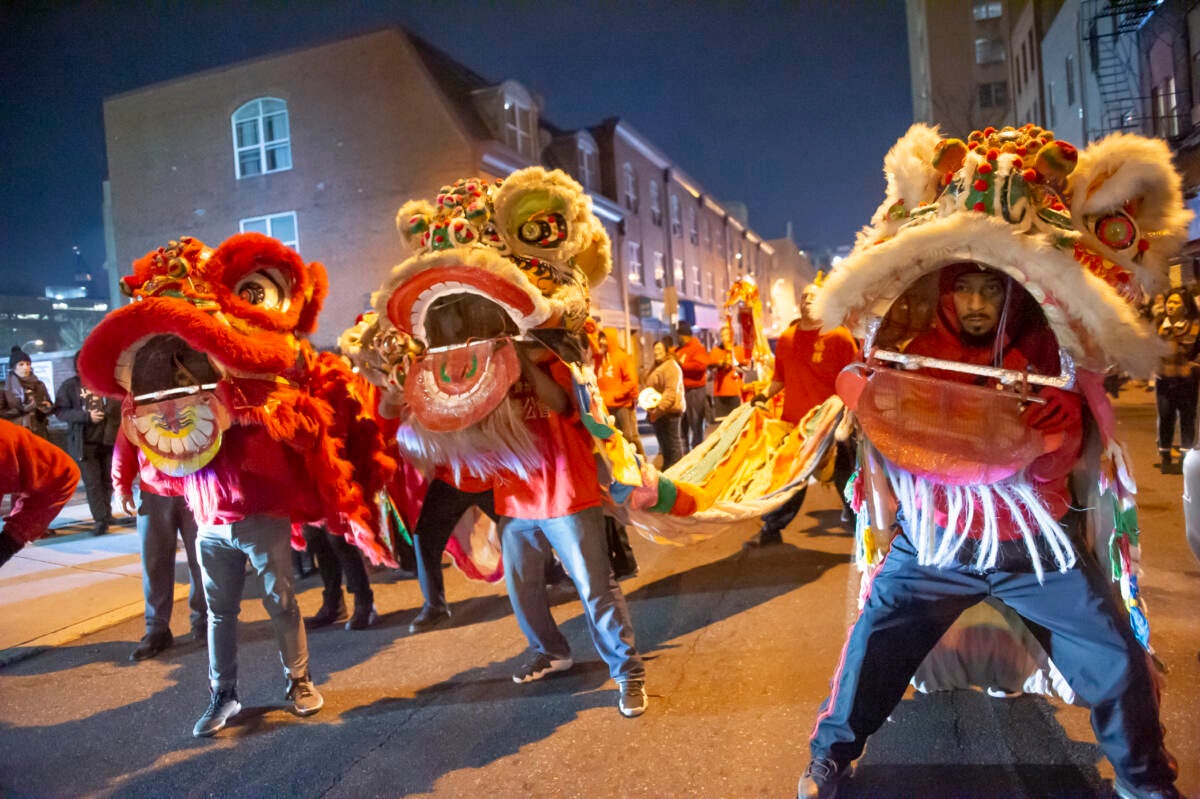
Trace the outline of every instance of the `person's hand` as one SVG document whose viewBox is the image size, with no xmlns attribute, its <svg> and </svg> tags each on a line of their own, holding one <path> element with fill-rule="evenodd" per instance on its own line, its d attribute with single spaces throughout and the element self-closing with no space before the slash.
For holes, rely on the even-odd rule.
<svg viewBox="0 0 1200 799">
<path fill-rule="evenodd" d="M 132 516 L 136 515 L 137 510 L 132 494 L 120 494 L 120 501 L 121 507 L 126 514 L 127 515 Z"/>
<path fill-rule="evenodd" d="M 105 417 L 104 411 L 97 409 L 93 409 L 89 411 L 90 419 L 92 423 L 98 423 L 102 421 Z"/>
<path fill-rule="evenodd" d="M 1043 388 L 1037 396 L 1046 401 L 1042 403 L 1031 403 L 1022 414 L 1026 425 L 1045 434 L 1061 432 L 1081 423 L 1080 402 L 1078 396 L 1068 392 L 1052 388 Z"/>
<path fill-rule="evenodd" d="M 751 404 L 764 409 L 769 398 L 768 398 L 766 394 L 762 392 L 758 392 L 750 400 Z"/>
</svg>

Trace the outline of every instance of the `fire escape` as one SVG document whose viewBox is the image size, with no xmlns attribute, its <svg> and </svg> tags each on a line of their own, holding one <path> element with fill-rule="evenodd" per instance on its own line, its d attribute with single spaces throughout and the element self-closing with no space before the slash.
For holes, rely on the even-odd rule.
<svg viewBox="0 0 1200 799">
<path fill-rule="evenodd" d="M 1090 67 L 1096 79 L 1101 105 L 1088 121 L 1088 139 L 1092 140 L 1116 131 L 1139 132 L 1144 113 L 1139 82 L 1139 58 L 1137 46 L 1137 32 L 1145 20 L 1159 4 L 1160 0 L 1082 0 L 1081 19 L 1083 37 L 1088 49 Z"/>
</svg>

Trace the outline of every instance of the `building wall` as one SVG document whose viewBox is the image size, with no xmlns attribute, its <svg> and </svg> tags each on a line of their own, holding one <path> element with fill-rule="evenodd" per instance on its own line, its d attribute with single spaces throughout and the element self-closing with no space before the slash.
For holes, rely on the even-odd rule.
<svg viewBox="0 0 1200 799">
<path fill-rule="evenodd" d="M 914 121 L 940 124 L 946 134 L 964 137 L 974 130 L 990 125 L 998 127 L 1014 123 L 1009 67 L 1011 58 L 1009 2 L 1000 2 L 1000 16 L 976 21 L 973 11 L 976 0 L 907 0 L 910 69 L 913 76 Z M 976 45 L 978 40 L 995 41 L 1002 52 L 1002 58 L 988 63 L 978 63 Z M 992 87 L 1003 85 L 1003 97 L 985 106 L 981 104 L 981 85 Z"/>
<path fill-rule="evenodd" d="M 1043 92 L 1047 108 L 1047 124 L 1059 138 L 1081 147 L 1086 145 L 1085 107 L 1088 93 L 1098 97 L 1094 77 L 1087 67 L 1086 54 L 1080 35 L 1080 0 L 1067 0 L 1048 26 L 1041 44 L 1042 76 Z"/>
<path fill-rule="evenodd" d="M 1009 2 L 1008 7 L 1012 21 L 1009 45 L 1009 85 L 1012 90 L 1014 121 L 1018 124 L 1032 123 L 1053 128 L 1053 123 L 1048 120 L 1047 111 L 1043 108 L 1041 71 L 1042 67 L 1041 49 L 1036 20 L 1034 3 L 1030 0 L 1022 2 Z"/>
<path fill-rule="evenodd" d="M 131 261 L 171 239 L 191 234 L 214 246 L 239 230 L 240 219 L 288 211 L 296 212 L 300 253 L 307 261 L 323 261 L 329 272 L 331 288 L 315 343 L 329 346 L 368 304 L 368 296 L 402 255 L 394 226 L 396 208 L 408 197 L 433 197 L 443 183 L 475 171 L 474 149 L 402 34 L 394 30 L 381 32 L 215 70 L 111 98 L 104 105 L 116 257 L 120 273 L 128 273 Z M 245 102 L 262 97 L 278 97 L 288 103 L 293 169 L 237 180 L 230 117 Z"/>
</svg>

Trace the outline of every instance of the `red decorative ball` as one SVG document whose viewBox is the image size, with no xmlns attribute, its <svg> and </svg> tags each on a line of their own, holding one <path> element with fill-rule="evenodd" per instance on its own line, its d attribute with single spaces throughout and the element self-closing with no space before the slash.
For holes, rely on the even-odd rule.
<svg viewBox="0 0 1200 799">
<path fill-rule="evenodd" d="M 976 202 L 973 207 L 973 210 L 980 212 L 986 212 L 986 207 L 985 203 L 981 202 Z"/>
<path fill-rule="evenodd" d="M 992 161 L 996 161 L 999 155 L 999 151 L 994 147 L 987 152 L 986 156 L 987 160 Z"/>
<path fill-rule="evenodd" d="M 978 173 L 986 175 L 991 173 L 995 168 L 989 163 L 984 163 L 978 167 Z"/>
<path fill-rule="evenodd" d="M 1034 168 L 1030 168 L 1023 171 L 1022 176 L 1027 183 L 1033 183 L 1038 182 L 1039 174 Z"/>
<path fill-rule="evenodd" d="M 1137 244 L 1137 248 L 1139 252 L 1147 252 L 1151 245 L 1149 239 L 1140 239 Z"/>
<path fill-rule="evenodd" d="M 986 191 L 989 185 L 986 180 L 978 179 L 974 182 L 973 187 L 974 189 L 981 192 Z"/>
</svg>

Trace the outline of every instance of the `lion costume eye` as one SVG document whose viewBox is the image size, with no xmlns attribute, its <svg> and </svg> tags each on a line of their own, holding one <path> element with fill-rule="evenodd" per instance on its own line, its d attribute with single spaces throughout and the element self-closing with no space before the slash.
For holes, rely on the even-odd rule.
<svg viewBox="0 0 1200 799">
<path fill-rule="evenodd" d="M 1097 218 L 1093 224 L 1095 235 L 1106 246 L 1117 251 L 1125 250 L 1131 246 L 1137 237 L 1137 228 L 1132 218 L 1123 212 L 1117 212 Z"/>
<path fill-rule="evenodd" d="M 241 279 L 235 287 L 234 292 L 238 297 L 249 304 L 271 310 L 286 311 L 290 304 L 290 292 L 287 281 L 279 270 L 267 270 L 252 273 Z"/>
<path fill-rule="evenodd" d="M 522 223 L 518 230 L 518 237 L 524 244 L 547 248 L 556 248 L 567 237 L 566 220 L 562 214 L 555 212 L 546 212 L 529 219 Z"/>
</svg>

